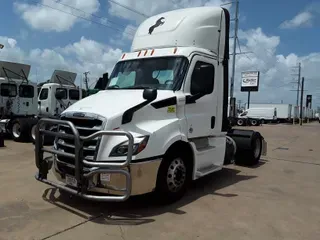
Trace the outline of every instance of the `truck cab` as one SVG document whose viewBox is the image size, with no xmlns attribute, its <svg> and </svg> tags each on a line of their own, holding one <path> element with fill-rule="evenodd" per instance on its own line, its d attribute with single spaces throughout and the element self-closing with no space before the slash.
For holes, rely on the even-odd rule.
<svg viewBox="0 0 320 240">
<path fill-rule="evenodd" d="M 0 61 L 0 131 L 9 134 L 15 140 L 21 140 L 23 136 L 27 136 L 29 133 L 29 119 L 33 119 L 37 114 L 37 85 L 28 79 L 31 66 L 26 64 L 11 62 Z"/>
<path fill-rule="evenodd" d="M 87 199 L 105 201 L 124 201 L 131 196 L 154 191 L 166 201 L 176 200 L 182 196 L 185 191 L 188 182 L 222 169 L 223 165 L 236 161 L 248 164 L 256 164 L 265 152 L 266 143 L 261 135 L 255 131 L 234 130 L 230 129 L 228 118 L 228 70 L 229 48 L 229 14 L 226 9 L 214 7 L 202 7 L 170 11 L 149 18 L 140 25 L 133 40 L 131 51 L 123 54 L 114 68 L 105 90 L 100 91 L 75 103 L 62 112 L 60 120 L 43 119 L 42 123 L 55 123 L 59 125 L 57 133 L 49 133 L 57 136 L 53 150 L 44 148 L 40 140 L 42 135 L 48 133 L 37 127 L 36 162 L 39 169 L 36 179 Z M 53 182 L 47 179 L 46 174 L 52 168 L 58 182 Z M 42 158 L 45 151 L 53 153 L 52 159 Z M 242 143 L 243 149 L 235 147 L 238 142 Z M 245 155 L 245 158 L 236 158 L 236 152 L 239 156 Z M 96 192 L 103 193 L 99 197 Z"/>
<path fill-rule="evenodd" d="M 36 115 L 37 113 L 36 103 L 37 99 L 37 88 L 36 84 L 28 80 L 28 76 L 30 71 L 31 66 L 29 65 L 10 62 L 0 61 L 0 106 L 1 110 L 0 113 L 2 119 L 10 116 L 10 115 L 23 117 L 26 116 Z"/>
<path fill-rule="evenodd" d="M 52 75 L 51 79 L 47 83 L 43 84 L 40 91 L 38 95 L 38 108 L 39 116 L 44 117 L 57 117 L 67 108 L 74 103 L 80 99 L 82 93 L 78 87 L 73 84 L 76 78 L 77 74 L 72 72 L 65 71 L 59 70 L 55 70 Z"/>
</svg>

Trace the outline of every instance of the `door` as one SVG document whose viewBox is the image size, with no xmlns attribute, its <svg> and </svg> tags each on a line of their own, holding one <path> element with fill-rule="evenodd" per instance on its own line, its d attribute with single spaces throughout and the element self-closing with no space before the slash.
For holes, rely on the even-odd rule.
<svg viewBox="0 0 320 240">
<path fill-rule="evenodd" d="M 36 100 L 37 96 L 34 94 L 36 94 L 36 90 L 34 86 L 25 84 L 21 84 L 20 86 L 19 84 L 19 100 L 18 98 L 19 104 L 18 102 L 19 111 L 21 114 L 28 115 L 37 114 L 37 108 L 36 110 L 37 104 Z"/>
<path fill-rule="evenodd" d="M 196 158 L 195 160 L 196 170 L 194 178 L 197 178 L 220 169 L 223 164 L 224 158 L 226 141 L 225 136 L 221 135 L 222 119 L 221 112 L 219 116 L 219 108 L 222 108 L 223 88 L 223 82 L 222 78 L 218 77 L 220 72 L 217 66 L 222 69 L 222 65 L 218 66 L 216 60 L 197 55 L 193 57 L 187 78 L 185 87 L 186 97 L 185 114 L 187 122 L 187 135 L 190 142 L 196 150 L 195 151 Z"/>
<path fill-rule="evenodd" d="M 186 89 L 187 94 L 185 112 L 187 120 L 188 126 L 188 131 L 187 135 L 189 139 L 195 138 L 209 136 L 213 134 L 216 130 L 217 100 L 217 96 L 215 86 L 215 61 L 204 57 L 199 56 L 195 56 L 193 59 L 188 76 L 189 78 L 189 89 Z M 205 93 L 201 93 L 202 89 L 206 91 Z"/>
<path fill-rule="evenodd" d="M 38 105 L 39 115 L 46 116 L 50 115 L 49 114 L 49 107 L 50 103 L 49 92 L 49 88 L 47 88 L 43 87 L 40 92 L 38 98 Z"/>
</svg>

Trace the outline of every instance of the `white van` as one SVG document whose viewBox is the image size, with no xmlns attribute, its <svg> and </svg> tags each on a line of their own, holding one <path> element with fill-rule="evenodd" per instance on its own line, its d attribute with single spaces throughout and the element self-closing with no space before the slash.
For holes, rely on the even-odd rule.
<svg viewBox="0 0 320 240">
<path fill-rule="evenodd" d="M 277 109 L 275 108 L 250 108 L 239 114 L 238 118 L 248 118 L 259 119 L 261 122 L 263 124 L 267 122 L 272 122 L 277 120 Z"/>
</svg>

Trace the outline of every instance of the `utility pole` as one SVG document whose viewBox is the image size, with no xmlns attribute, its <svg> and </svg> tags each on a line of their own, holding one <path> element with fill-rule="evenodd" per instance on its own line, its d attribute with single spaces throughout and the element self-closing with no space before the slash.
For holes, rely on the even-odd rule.
<svg viewBox="0 0 320 240">
<path fill-rule="evenodd" d="M 296 74 L 292 74 L 293 76 L 297 76 L 298 78 L 298 80 L 293 82 L 293 83 L 297 83 L 298 84 L 297 87 L 297 95 L 296 102 L 296 106 L 299 106 L 299 97 L 300 87 L 301 83 L 300 85 L 301 73 L 301 63 L 299 63 L 297 67 L 293 67 L 294 69 L 298 68 L 298 73 Z"/>
<path fill-rule="evenodd" d="M 297 101 L 296 99 L 297 103 L 297 107 L 299 103 L 299 97 L 300 85 L 301 71 L 301 63 L 299 63 L 298 68 L 298 80 L 297 95 Z"/>
<path fill-rule="evenodd" d="M 302 125 L 303 119 L 303 101 L 304 85 L 304 77 L 302 77 L 302 84 L 301 89 L 300 104 L 300 126 Z"/>
<path fill-rule="evenodd" d="M 85 77 L 84 81 L 86 88 L 87 92 L 89 90 L 88 77 L 87 75 L 91 72 L 88 71 L 86 72 L 84 72 Z"/>
<path fill-rule="evenodd" d="M 236 51 L 236 48 L 238 36 L 238 29 L 239 17 L 238 19 L 239 11 L 239 1 L 237 0 L 235 2 L 235 20 L 234 18 L 235 23 L 233 40 L 233 44 L 232 67 L 232 71 L 230 87 L 230 95 L 229 93 L 230 99 L 230 109 L 229 116 L 231 116 L 233 117 L 232 113 L 234 112 L 231 105 L 231 102 L 234 95 L 234 91 L 235 71 Z"/>
<path fill-rule="evenodd" d="M 298 67 L 298 74 L 292 74 L 293 76 L 297 76 L 298 78 L 298 80 L 293 82 L 294 83 L 298 84 L 297 85 L 297 90 L 290 90 L 293 91 L 297 91 L 296 104 L 297 109 L 301 109 L 299 107 L 299 97 L 300 87 L 301 71 L 301 63 L 299 63 L 297 67 L 293 67 L 293 69 L 297 69 Z M 293 121 L 294 123 L 296 118 L 298 119 L 299 119 L 299 117 L 297 113 L 297 117 L 294 116 L 294 119 Z"/>
</svg>

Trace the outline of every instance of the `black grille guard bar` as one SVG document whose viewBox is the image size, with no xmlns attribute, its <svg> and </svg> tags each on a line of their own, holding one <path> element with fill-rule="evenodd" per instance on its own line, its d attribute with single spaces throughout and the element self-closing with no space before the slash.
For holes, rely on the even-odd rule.
<svg viewBox="0 0 320 240">
<path fill-rule="evenodd" d="M 124 131 L 98 131 L 86 137 L 81 137 L 73 122 L 55 119 L 43 118 L 38 121 L 35 132 L 36 136 L 35 141 L 35 162 L 39 172 L 34 176 L 37 180 L 65 191 L 71 194 L 79 196 L 85 199 L 108 202 L 109 201 L 119 202 L 127 200 L 130 197 L 131 193 L 132 182 L 130 172 L 130 165 L 132 158 L 134 140 L 131 133 Z M 103 135 L 114 136 L 126 136 L 128 139 L 128 151 L 126 161 L 120 163 L 92 162 L 83 159 L 83 143 Z M 120 196 L 109 196 L 91 195 L 87 193 L 88 189 L 86 184 L 86 180 L 96 174 L 100 174 L 102 173 L 109 173 L 111 174 L 116 173 L 124 175 L 126 178 L 126 188 L 120 190 L 124 192 L 124 194 Z M 73 188 L 47 179 L 47 175 L 50 169 L 50 164 L 48 158 L 44 158 L 44 152 L 46 152 L 67 157 L 71 157 L 75 159 L 75 178 L 77 181 L 77 188 Z M 67 153 L 48 148 L 43 146 L 43 136 L 46 135 L 74 139 L 75 154 Z M 69 126 L 73 134 L 67 134 L 40 129 L 41 128 L 48 124 L 52 124 L 57 125 L 61 124 Z M 89 172 L 83 174 L 83 168 L 84 164 L 88 166 L 92 167 Z"/>
</svg>

